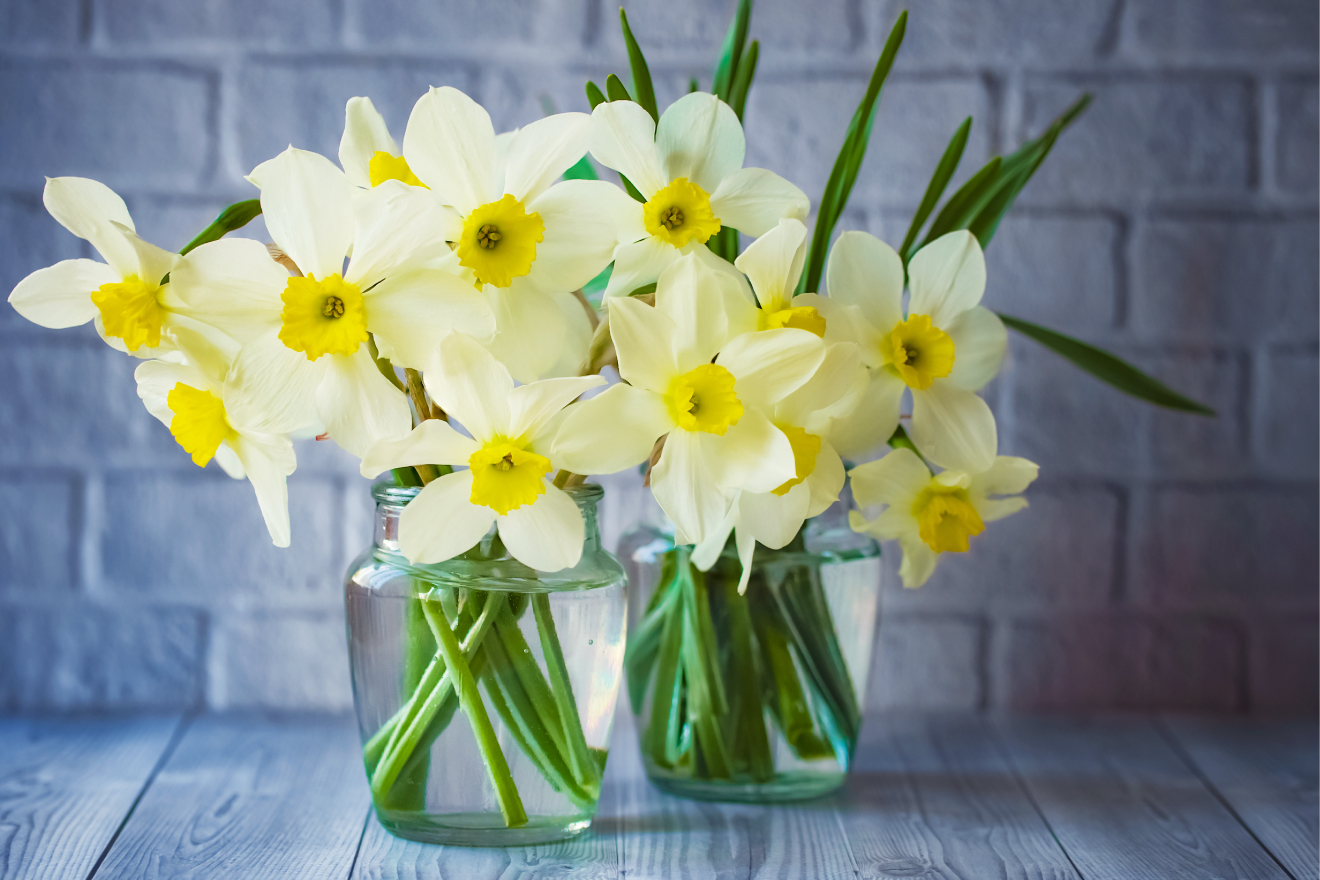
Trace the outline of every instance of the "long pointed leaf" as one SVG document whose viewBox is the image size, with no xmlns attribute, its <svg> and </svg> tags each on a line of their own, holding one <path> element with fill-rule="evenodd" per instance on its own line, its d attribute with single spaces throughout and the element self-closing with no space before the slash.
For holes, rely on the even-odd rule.
<svg viewBox="0 0 1320 880">
<path fill-rule="evenodd" d="M 923 246 L 948 232 L 966 227 L 966 225 L 993 192 L 993 186 L 1000 172 L 1003 158 L 995 156 L 961 186 L 937 214 L 921 244 Z M 904 254 L 909 260 L 914 253 Z"/>
<path fill-rule="evenodd" d="M 1036 324 L 1000 313 L 999 316 L 1006 326 L 1030 338 L 1053 351 L 1102 381 L 1131 396 L 1162 407 L 1207 416 L 1216 416 L 1214 410 L 1175 391 L 1157 380 L 1105 350 Z"/>
<path fill-rule="evenodd" d="M 632 100 L 631 96 L 622 82 L 615 74 L 608 74 L 606 82 L 606 93 L 610 101 L 628 101 Z"/>
<path fill-rule="evenodd" d="M 585 155 L 572 166 L 564 172 L 563 177 L 566 180 L 598 180 L 599 177 L 589 157 Z"/>
<path fill-rule="evenodd" d="M 229 232 L 242 227 L 262 213 L 260 199 L 251 199 L 238 202 L 226 207 L 212 223 L 179 251 L 182 256 L 199 246 L 220 239 Z"/>
<path fill-rule="evenodd" d="M 621 27 L 627 49 L 633 84 L 633 91 L 639 104 L 658 122 L 659 116 L 656 99 L 650 72 L 641 49 L 636 41 L 628 23 L 625 10 L 621 6 L 619 11 Z"/>
<path fill-rule="evenodd" d="M 593 111 L 599 104 L 607 102 L 606 96 L 593 81 L 587 81 L 585 88 L 586 93 L 590 106 Z"/>
<path fill-rule="evenodd" d="M 954 133 L 932 176 L 922 200 L 899 250 L 899 255 L 906 255 L 944 191 L 957 168 L 966 145 L 972 123 L 972 117 L 968 116 Z"/>
<path fill-rule="evenodd" d="M 741 59 L 743 48 L 746 42 L 751 12 L 751 0 L 739 0 L 715 67 L 711 92 L 728 103 Z"/>
<path fill-rule="evenodd" d="M 752 79 L 754 75 L 759 57 L 759 41 L 753 40 L 741 60 L 739 66 L 731 92 L 730 105 L 734 110 L 739 120 L 743 118 L 746 102 Z"/>
</svg>

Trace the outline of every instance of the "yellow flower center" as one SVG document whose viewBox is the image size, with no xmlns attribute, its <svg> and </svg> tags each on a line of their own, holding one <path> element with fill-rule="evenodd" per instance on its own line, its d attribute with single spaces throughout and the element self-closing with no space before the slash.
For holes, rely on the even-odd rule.
<svg viewBox="0 0 1320 880">
<path fill-rule="evenodd" d="M 970 500 L 967 489 L 956 486 L 947 486 L 932 480 L 931 485 L 920 493 L 914 505 L 913 512 L 918 522 L 920 539 L 937 553 L 950 552 L 966 552 L 969 547 L 969 537 L 980 534 L 984 529 L 984 523 Z"/>
<path fill-rule="evenodd" d="M 721 228 L 721 221 L 713 215 L 708 194 L 698 185 L 685 178 L 676 178 L 657 192 L 644 206 L 644 220 L 646 231 L 679 249 L 692 240 L 704 243 Z"/>
<path fill-rule="evenodd" d="M 813 306 L 800 306 L 773 311 L 761 310 L 759 317 L 760 330 L 785 328 L 802 329 L 823 338 L 826 328 L 826 321 Z"/>
<path fill-rule="evenodd" d="M 284 304 L 281 314 L 282 325 L 278 336 L 287 348 L 305 353 L 308 359 L 314 361 L 324 354 L 352 355 L 368 338 L 366 314 L 363 296 L 357 286 L 346 282 L 337 273 L 319 281 L 313 274 L 305 277 L 290 277 L 281 298 Z"/>
<path fill-rule="evenodd" d="M 805 480 L 812 472 L 821 447 L 821 438 L 795 426 L 787 425 L 779 427 L 789 440 L 794 454 L 795 476 L 773 490 L 773 494 L 780 496 L 787 494 L 792 488 Z"/>
<path fill-rule="evenodd" d="M 384 151 L 376 151 L 369 161 L 368 168 L 371 186 L 375 187 L 387 180 L 398 180 L 408 185 L 429 188 L 413 174 L 405 158 L 401 156 L 396 156 Z"/>
<path fill-rule="evenodd" d="M 735 394 L 735 378 L 725 367 L 715 364 L 703 364 L 674 380 L 666 396 L 669 412 L 679 427 L 689 431 L 702 431 L 723 436 L 729 426 L 736 425 L 745 410 Z"/>
<path fill-rule="evenodd" d="M 955 359 L 955 346 L 950 336 L 939 328 L 932 325 L 927 315 L 913 315 L 896 325 L 890 334 L 881 338 L 881 353 L 888 369 L 904 381 L 908 387 L 919 390 L 929 388 L 936 379 L 950 375 Z"/>
<path fill-rule="evenodd" d="M 137 351 L 143 344 L 153 348 L 159 345 L 165 310 L 160 305 L 158 297 L 162 285 L 145 282 L 135 275 L 129 275 L 121 282 L 102 285 L 91 293 L 91 299 L 100 312 L 105 333 L 109 336 L 121 338 L 129 351 Z"/>
<path fill-rule="evenodd" d="M 210 392 L 177 382 L 167 395 L 167 405 L 174 415 L 170 423 L 170 431 L 181 447 L 190 454 L 195 464 L 204 467 L 214 455 L 222 441 L 235 437 L 234 432 L 227 421 L 225 409 L 222 401 Z"/>
<path fill-rule="evenodd" d="M 536 257 L 537 245 L 544 238 L 544 225 L 538 213 L 527 212 L 521 202 L 513 196 L 507 194 L 499 200 L 481 206 L 472 211 L 465 220 L 457 247 L 460 264 L 473 271 L 479 284 L 491 284 L 497 287 L 508 287 L 514 278 L 529 274 Z"/>
<path fill-rule="evenodd" d="M 498 514 L 505 515 L 517 508 L 535 503 L 536 499 L 546 491 L 544 479 L 552 467 L 549 459 L 506 442 L 498 442 L 472 453 L 468 463 L 472 472 L 473 482 L 470 498 L 471 503 L 489 507 Z"/>
</svg>

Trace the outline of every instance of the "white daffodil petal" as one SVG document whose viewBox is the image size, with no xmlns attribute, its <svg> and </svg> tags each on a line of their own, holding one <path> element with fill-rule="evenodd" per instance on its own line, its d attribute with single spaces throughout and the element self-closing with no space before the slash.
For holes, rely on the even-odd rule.
<svg viewBox="0 0 1320 880">
<path fill-rule="evenodd" d="M 819 433 L 810 428 L 826 426 L 832 420 L 852 413 L 869 384 L 869 375 L 861 360 L 857 345 L 851 343 L 826 344 L 824 357 L 816 370 L 806 382 L 777 403 L 775 410 L 775 420 L 805 428 L 811 433 Z"/>
<path fill-rule="evenodd" d="M 480 442 L 487 442 L 496 436 L 507 436 L 510 423 L 508 399 L 514 388 L 514 382 L 507 369 L 488 351 L 472 338 L 462 334 L 452 334 L 440 340 L 436 356 L 424 371 L 424 382 L 433 399 L 446 412 L 454 417 Z"/>
<path fill-rule="evenodd" d="M 737 523 L 737 502 L 735 501 L 724 521 L 718 528 L 714 529 L 699 543 L 694 547 L 690 558 L 692 563 L 698 570 L 708 571 L 720 557 L 730 535 Z"/>
<path fill-rule="evenodd" d="M 593 398 L 570 407 L 553 442 L 553 460 L 568 471 L 583 474 L 611 474 L 633 467 L 647 460 L 657 439 L 674 428 L 674 424 L 662 397 L 654 392 L 619 383 Z"/>
<path fill-rule="evenodd" d="M 868 521 L 860 511 L 855 510 L 849 511 L 849 524 L 853 531 L 869 534 L 879 540 L 905 540 L 910 536 L 919 541 L 918 527 L 911 510 L 900 506 L 892 506 L 885 509 L 876 519 Z"/>
<path fill-rule="evenodd" d="M 783 328 L 740 336 L 730 341 L 723 349 L 715 362 L 727 368 L 736 378 L 735 392 L 745 407 L 768 408 L 806 382 L 825 358 L 826 346 L 820 338 L 805 330 Z"/>
<path fill-rule="evenodd" d="M 318 154 L 290 147 L 280 155 L 257 166 L 247 178 L 260 189 L 263 219 L 277 246 L 294 261 L 304 275 L 313 275 L 322 279 L 342 272 L 344 259 L 353 243 L 352 188 L 343 172 L 328 159 Z"/>
<path fill-rule="evenodd" d="M 28 275 L 11 292 L 8 301 L 24 318 L 43 327 L 61 329 L 82 325 L 97 316 L 98 312 L 89 295 L 102 285 L 121 282 L 121 275 L 111 266 L 88 259 L 76 259 L 63 261 Z"/>
<path fill-rule="evenodd" d="M 698 92 L 685 95 L 664 111 L 656 128 L 655 145 L 667 180 L 685 178 L 699 185 L 708 193 L 714 193 L 724 179 L 742 167 L 745 154 L 745 139 L 741 125 L 731 107 L 712 94 Z"/>
<path fill-rule="evenodd" d="M 927 389 L 913 392 L 912 420 L 907 433 L 925 458 L 942 467 L 974 473 L 986 470 L 993 463 L 997 449 L 997 437 L 994 417 L 988 405 L 977 395 L 938 381 Z"/>
<path fill-rule="evenodd" d="M 631 298 L 613 298 L 608 300 L 610 330 L 619 359 L 619 374 L 632 385 L 661 394 L 667 393 L 671 382 L 678 373 L 673 354 L 677 330 L 672 320 L 654 307 Z"/>
<path fill-rule="evenodd" d="M 651 487 L 654 498 L 676 526 L 678 543 L 700 544 L 711 530 L 719 526 L 728 514 L 732 502 L 731 492 L 721 489 L 715 482 L 708 468 L 701 442 L 703 438 L 713 436 L 675 429 L 669 434 L 659 460 L 651 472 Z"/>
<path fill-rule="evenodd" d="M 669 181 L 664 176 L 655 143 L 655 122 L 647 111 L 633 101 L 613 101 L 599 104 L 593 112 L 589 143 L 590 153 L 602 164 L 617 171 L 630 181 L 648 200 Z"/>
<path fill-rule="evenodd" d="M 197 389 L 214 393 L 219 391 L 205 374 L 191 365 L 155 360 L 147 360 L 138 365 L 134 372 L 138 395 L 150 413 L 169 428 L 175 413 L 168 407 L 168 395 L 175 385 L 181 382 Z"/>
<path fill-rule="evenodd" d="M 479 338 L 489 339 L 495 331 L 495 319 L 487 299 L 470 284 L 451 274 L 431 269 L 414 269 L 393 275 L 375 285 L 364 298 L 368 328 L 376 340 L 380 354 L 397 366 L 422 369 L 434 354 L 438 340 L 454 330 Z"/>
<path fill-rule="evenodd" d="M 364 289 L 399 271 L 420 266 L 451 253 L 446 241 L 458 240 L 462 227 L 462 220 L 454 210 L 444 206 L 432 191 L 395 180 L 388 180 L 371 189 L 355 192 L 353 200 L 354 233 L 352 258 L 344 278 Z"/>
<path fill-rule="evenodd" d="M 304 354 L 287 348 L 277 337 L 278 330 L 273 328 L 244 345 L 236 357 L 226 380 L 224 396 L 231 419 L 253 430 L 272 433 L 290 433 L 302 430 L 319 422 L 315 398 L 316 392 L 326 371 L 328 355 L 314 362 L 307 359 Z"/>
<path fill-rule="evenodd" d="M 97 181 L 75 177 L 47 178 L 43 196 L 45 207 L 58 222 L 75 235 L 90 242 L 108 263 L 116 269 L 121 277 L 136 273 L 138 267 L 135 252 L 114 224 L 133 229 L 134 224 L 123 200 L 107 186 Z"/>
<path fill-rule="evenodd" d="M 910 517 L 910 509 L 917 496 L 930 483 L 931 473 L 917 454 L 906 448 L 901 447 L 891 450 L 881 458 L 855 467 L 849 473 L 853 497 L 860 507 L 871 507 L 877 505 L 893 505 L 904 510 Z"/>
<path fill-rule="evenodd" d="M 996 375 L 1003 361 L 1007 348 L 1007 332 L 999 317 L 985 307 L 977 306 L 960 313 L 948 325 L 941 327 L 954 341 L 955 360 L 947 381 L 953 386 L 969 391 L 979 391 Z"/>
<path fill-rule="evenodd" d="M 943 328 L 951 324 L 958 314 L 979 304 L 986 286 L 986 268 L 982 250 L 975 236 L 966 230 L 958 230 L 942 236 L 917 252 L 909 262 L 908 273 L 910 291 L 909 314 L 927 314 L 934 325 Z"/>
<path fill-rule="evenodd" d="M 401 552 L 414 564 L 432 564 L 442 562 L 470 549 L 486 535 L 497 516 L 489 507 L 471 504 L 472 476 L 471 470 L 463 470 L 443 476 L 427 485 L 404 509 L 399 521 L 399 543 Z"/>
<path fill-rule="evenodd" d="M 557 361 L 565 330 L 566 320 L 555 299 L 561 297 L 572 297 L 567 293 L 547 294 L 533 285 L 516 278 L 512 287 L 500 289 L 487 285 L 486 294 L 494 313 L 497 330 L 488 348 L 519 382 L 532 382 L 544 375 Z"/>
<path fill-rule="evenodd" d="M 810 492 L 804 485 L 799 484 L 781 497 L 772 493 L 742 493 L 735 504 L 739 529 L 752 535 L 758 542 L 771 549 L 781 549 L 794 538 L 808 515 Z"/>
<path fill-rule="evenodd" d="M 183 258 L 171 273 L 170 288 L 186 305 L 190 313 L 245 343 L 278 324 L 283 306 L 281 297 L 290 276 L 284 268 L 272 260 L 264 245 L 254 240 L 236 238 L 219 240 L 199 246 Z"/>
<path fill-rule="evenodd" d="M 602 181 L 570 180 L 551 186 L 529 204 L 528 209 L 539 214 L 544 225 L 544 238 L 537 247 L 535 260 L 529 280 L 545 292 L 558 293 L 579 289 L 602 271 L 614 257 L 619 231 L 637 204 L 616 186 Z"/>
<path fill-rule="evenodd" d="M 924 585 L 934 573 L 940 556 L 914 535 L 900 541 L 903 555 L 899 573 L 905 588 L 914 589 Z"/>
<path fill-rule="evenodd" d="M 724 178 L 711 194 L 711 208 L 723 226 L 736 229 L 748 235 L 760 237 L 775 227 L 781 219 L 788 218 L 804 221 L 808 217 L 810 202 L 805 193 L 795 185 L 771 171 L 759 168 L 740 168 Z"/>
<path fill-rule="evenodd" d="M 903 320 L 902 299 L 904 284 L 904 269 L 899 255 L 888 245 L 868 232 L 848 231 L 841 234 L 831 249 L 826 268 L 826 282 L 829 298 L 834 302 L 857 307 L 868 322 L 882 334 L 888 333 Z"/>
<path fill-rule="evenodd" d="M 245 479 L 247 475 L 240 459 L 228 442 L 222 442 L 216 451 L 213 459 L 232 480 L 240 480 Z"/>
<path fill-rule="evenodd" d="M 286 477 L 296 468 L 294 449 L 287 437 L 275 435 L 256 435 L 240 433 L 231 443 L 255 492 L 260 509 L 275 547 L 289 547 L 291 538 Z"/>
<path fill-rule="evenodd" d="M 902 399 L 906 387 L 900 379 L 884 371 L 873 372 L 869 383 L 851 412 L 832 421 L 828 433 L 830 441 L 842 456 L 850 458 L 859 457 L 887 442 L 899 424 Z"/>
<path fill-rule="evenodd" d="M 819 515 L 837 501 L 846 479 L 845 468 L 837 452 L 828 442 L 822 442 L 814 467 L 803 483 L 810 496 L 806 517 L 813 517 Z"/>
<path fill-rule="evenodd" d="M 415 104 L 409 119 L 403 142 L 404 156 L 414 174 L 441 197 L 443 203 L 450 205 L 465 215 L 482 205 L 496 200 L 495 133 L 488 113 L 467 95 L 451 87 L 433 88 Z"/>
<path fill-rule="evenodd" d="M 712 360 L 728 339 L 727 320 L 723 307 L 724 297 L 718 288 L 716 276 L 693 255 L 686 255 L 671 265 L 660 277 L 657 284 L 654 309 L 671 320 L 675 329 L 672 345 L 673 359 L 679 372 L 685 372 Z"/>
<path fill-rule="evenodd" d="M 172 314 L 168 323 L 170 334 L 173 338 L 179 352 L 186 360 L 208 376 L 218 388 L 222 387 L 231 365 L 241 349 L 241 343 L 208 323 L 180 314 Z"/>
<path fill-rule="evenodd" d="M 661 239 L 649 236 L 634 243 L 619 245 L 614 252 L 614 267 L 605 293 L 605 297 L 625 296 L 642 287 L 656 282 L 665 269 L 683 256 L 680 251 Z"/>
<path fill-rule="evenodd" d="M 599 319 L 596 310 L 584 297 L 562 296 L 552 297 L 564 320 L 558 357 L 553 364 L 542 373 L 543 378 L 577 377 L 582 374 L 587 361 L 595 331 L 592 318 Z"/>
<path fill-rule="evenodd" d="M 991 522 L 1000 520 L 1021 511 L 1029 506 L 1028 499 L 1018 496 L 1001 499 L 983 499 L 976 504 L 976 509 L 983 522 Z"/>
<path fill-rule="evenodd" d="M 745 594 L 752 571 L 756 542 L 753 536 L 738 530 L 735 536 L 736 547 L 741 565 L 741 571 L 738 589 L 739 596 Z"/>
<path fill-rule="evenodd" d="M 570 112 L 556 114 L 537 120 L 518 130 L 511 142 L 504 159 L 504 191 L 514 196 L 525 204 L 539 196 L 587 152 L 591 128 L 591 117 L 586 113 Z"/>
<path fill-rule="evenodd" d="M 581 558 L 585 528 L 581 513 L 572 497 L 568 493 L 546 482 L 545 493 L 532 504 L 518 508 L 499 518 L 498 525 L 500 536 L 506 548 L 514 558 L 538 571 L 549 572 L 559 571 L 576 565 Z"/>
<path fill-rule="evenodd" d="M 142 239 L 130 228 L 115 224 L 118 230 L 130 244 L 137 258 L 138 269 L 135 273 L 143 280 L 152 283 L 158 283 L 175 268 L 181 258 L 178 254 L 160 248 Z"/>
<path fill-rule="evenodd" d="M 382 375 L 364 345 L 353 356 L 330 355 L 325 377 L 316 392 L 317 409 L 329 435 L 340 446 L 352 454 L 362 458 L 377 440 L 400 438 L 408 433 L 411 423 L 411 415 L 405 396 Z"/>
<path fill-rule="evenodd" d="M 777 311 L 788 308 L 794 295 L 806 255 L 805 247 L 807 232 L 805 225 L 795 219 L 785 219 L 748 246 L 735 261 L 735 266 L 748 276 L 762 309 L 769 311 Z"/>
<path fill-rule="evenodd" d="M 1038 476 L 1040 466 L 1024 458 L 1009 456 L 997 456 L 991 466 L 984 472 L 972 475 L 970 488 L 972 492 L 984 495 L 1015 495 L 1024 491 Z"/>
<path fill-rule="evenodd" d="M 398 145 L 390 135 L 384 120 L 368 97 L 353 97 L 347 101 L 345 115 L 345 125 L 338 153 L 340 163 L 350 183 L 357 187 L 371 188 L 369 162 L 376 152 L 385 152 L 393 156 L 399 155 L 400 151 Z"/>
<path fill-rule="evenodd" d="M 702 432 L 694 443 L 706 463 L 706 469 L 717 485 L 729 491 L 737 489 L 755 493 L 769 492 L 796 476 L 795 458 L 789 439 L 757 410 L 746 410 L 736 424 L 730 426 L 722 436 Z M 681 434 L 687 432 L 675 431 L 670 435 Z"/>
<path fill-rule="evenodd" d="M 606 380 L 599 375 L 593 376 L 547 379 L 515 388 L 509 396 L 510 422 L 510 435 L 527 440 L 537 436 L 546 423 L 558 412 L 590 388 L 606 384 Z"/>
<path fill-rule="evenodd" d="M 415 466 L 421 464 L 466 465 L 472 454 L 481 448 L 475 440 L 459 433 L 446 422 L 438 419 L 426 419 L 405 436 L 397 439 L 387 438 L 376 441 L 361 459 L 360 472 L 366 478 L 373 478 L 392 468 Z"/>
</svg>

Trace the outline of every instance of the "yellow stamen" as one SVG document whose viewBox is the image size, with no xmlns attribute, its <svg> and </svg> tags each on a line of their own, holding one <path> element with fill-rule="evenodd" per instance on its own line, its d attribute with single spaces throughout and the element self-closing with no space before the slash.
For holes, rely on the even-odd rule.
<svg viewBox="0 0 1320 880">
<path fill-rule="evenodd" d="M 467 216 L 456 248 L 460 264 L 473 271 L 479 284 L 491 284 L 497 287 L 508 287 L 514 278 L 529 274 L 536 258 L 537 246 L 544 238 L 544 225 L 538 213 L 526 211 L 522 203 L 513 196 L 507 194 L 499 200 L 478 207 Z"/>
<path fill-rule="evenodd" d="M 91 292 L 91 299 L 100 312 L 105 335 L 122 339 L 127 349 L 134 352 L 144 345 L 154 348 L 159 345 L 165 312 L 158 300 L 161 285 L 145 282 L 135 275 L 124 277 L 122 282 L 105 284 Z"/>
<path fill-rule="evenodd" d="M 167 395 L 167 405 L 174 415 L 170 423 L 170 431 L 181 447 L 190 454 L 195 464 L 204 467 L 214 455 L 222 442 L 236 435 L 227 421 L 225 409 L 222 401 L 210 392 L 177 382 Z"/>
<path fill-rule="evenodd" d="M 676 178 L 657 192 L 644 206 L 644 220 L 646 231 L 679 249 L 692 240 L 704 243 L 721 228 L 721 221 L 712 214 L 709 195 L 698 185 L 685 178 Z"/>
<path fill-rule="evenodd" d="M 488 507 L 502 516 L 522 506 L 532 504 L 546 491 L 544 478 L 552 468 L 548 458 L 525 450 L 506 442 L 498 442 L 472 453 L 468 462 L 474 480 L 470 496 L 471 503 Z"/>
<path fill-rule="evenodd" d="M 345 281 L 336 273 L 322 280 L 316 279 L 314 275 L 303 277 L 290 277 L 281 298 L 284 304 L 281 315 L 282 325 L 278 336 L 287 348 L 305 353 L 308 359 L 313 361 L 325 354 L 352 355 L 368 338 L 364 299 L 358 287 Z"/>
<path fill-rule="evenodd" d="M 937 553 L 950 552 L 966 552 L 969 548 L 969 537 L 980 534 L 984 529 L 984 523 L 971 502 L 966 488 L 941 484 L 937 479 L 918 495 L 913 512 L 918 521 L 920 539 Z"/>
<path fill-rule="evenodd" d="M 673 380 L 665 399 L 671 415 L 679 427 L 689 431 L 702 431 L 723 436 L 729 427 L 737 423 L 745 410 L 735 394 L 735 378 L 725 367 L 715 364 L 704 364 Z"/>
<path fill-rule="evenodd" d="M 787 437 L 794 453 L 795 477 L 789 480 L 772 490 L 775 495 L 782 496 L 786 494 L 795 486 L 803 482 L 813 471 L 821 446 L 821 438 L 795 426 L 781 424 L 780 429 Z"/>
<path fill-rule="evenodd" d="M 826 328 L 826 321 L 813 306 L 799 306 L 773 311 L 760 310 L 760 329 L 792 328 L 805 330 L 823 338 Z"/>
<path fill-rule="evenodd" d="M 907 320 L 897 324 L 889 334 L 881 338 L 881 353 L 888 369 L 904 381 L 912 389 L 923 390 L 931 386 L 935 379 L 949 376 L 955 360 L 955 346 L 950 336 L 939 328 L 932 325 L 928 315 L 912 315 Z"/>
<path fill-rule="evenodd" d="M 398 180 L 408 185 L 428 188 L 411 170 L 405 158 L 401 156 L 394 156 L 384 151 L 376 151 L 369 161 L 368 168 L 371 186 L 375 187 L 387 180 Z"/>
</svg>

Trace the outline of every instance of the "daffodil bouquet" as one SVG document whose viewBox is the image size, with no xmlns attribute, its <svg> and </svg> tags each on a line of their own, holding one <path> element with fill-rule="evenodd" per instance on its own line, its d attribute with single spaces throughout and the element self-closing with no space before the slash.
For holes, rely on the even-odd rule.
<svg viewBox="0 0 1320 880">
<path fill-rule="evenodd" d="M 399 708 L 367 741 L 366 759 L 376 803 L 409 801 L 402 786 L 458 711 L 470 721 L 503 821 L 512 828 L 528 821 L 505 752 L 521 749 L 553 788 L 576 802 L 595 802 L 602 763 L 585 743 L 552 614 L 536 599 L 473 590 L 437 593 L 424 573 L 451 560 L 502 558 L 534 579 L 574 568 L 583 556 L 584 518 L 572 490 L 589 476 L 639 468 L 672 527 L 658 583 L 635 627 L 625 666 L 634 705 L 651 705 L 642 737 L 650 768 L 695 779 L 764 784 L 776 775 L 770 730 L 802 761 L 827 759 L 846 770 L 860 723 L 860 703 L 815 566 L 798 567 L 787 577 L 757 576 L 756 551 L 806 552 L 803 525 L 852 493 L 851 528 L 900 545 L 905 586 L 924 584 L 945 552 L 963 552 L 988 523 L 1020 510 L 1037 466 L 998 454 L 995 417 L 978 393 L 998 372 L 1011 327 L 1122 390 L 1162 406 L 1208 412 L 1104 351 L 980 304 L 987 280 L 983 254 L 1000 220 L 1088 96 L 1012 154 L 994 158 L 945 199 L 968 138 L 970 117 L 955 132 L 897 249 L 860 230 L 833 236 L 864 158 L 882 88 L 904 36 L 906 13 L 894 25 L 815 209 L 802 189 L 769 170 L 746 167 L 742 116 L 760 52 L 748 38 L 751 1 L 740 2 L 707 92 L 693 79 L 691 92 L 660 112 L 642 50 L 620 12 L 633 83 L 586 84 L 592 113 L 556 113 L 498 135 L 485 109 L 455 88 L 431 88 L 414 106 L 400 147 L 367 97 L 349 100 L 338 162 L 293 147 L 250 172 L 260 197 L 233 205 L 177 255 L 141 240 L 122 200 L 101 183 L 69 177 L 47 180 L 44 203 L 57 220 L 104 258 L 65 261 L 24 278 L 8 299 L 24 317 L 49 328 L 93 324 L 107 344 L 137 359 L 138 395 L 199 466 L 214 458 L 231 476 L 250 480 L 275 545 L 290 544 L 286 478 L 296 467 L 293 437 L 328 438 L 361 459 L 361 473 L 418 490 L 398 519 L 397 549 L 418 574 L 410 679 Z M 262 214 L 273 244 L 224 236 Z M 529 621 L 542 646 L 542 665 L 523 649 L 518 621 Z"/>
</svg>

